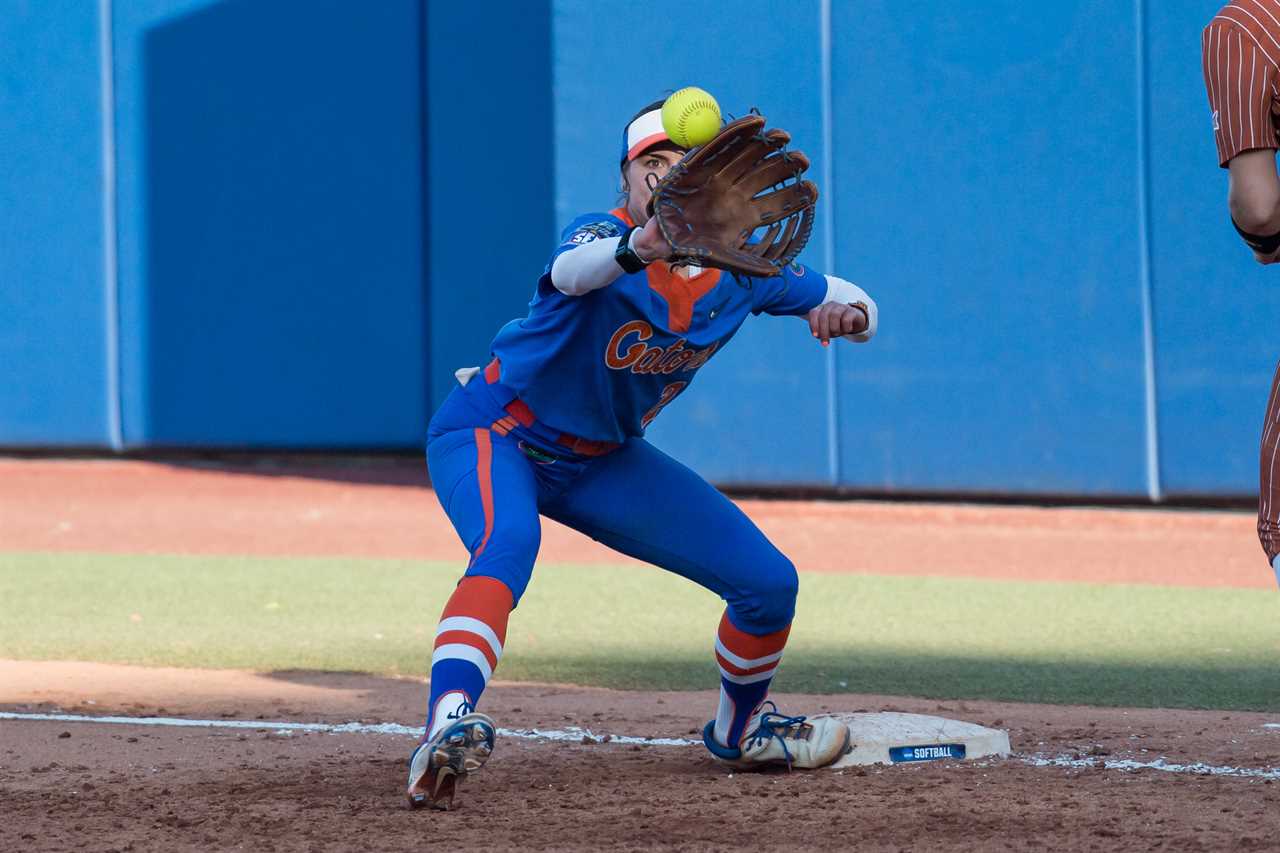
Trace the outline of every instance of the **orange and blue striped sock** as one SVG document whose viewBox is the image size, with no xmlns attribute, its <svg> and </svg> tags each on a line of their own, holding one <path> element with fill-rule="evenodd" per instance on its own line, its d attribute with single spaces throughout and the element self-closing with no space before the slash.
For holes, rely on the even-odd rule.
<svg viewBox="0 0 1280 853">
<path fill-rule="evenodd" d="M 431 666 L 429 708 L 424 738 L 428 740 L 453 720 L 474 709 L 501 656 L 510 612 L 513 606 L 513 596 L 510 589 L 498 579 L 480 576 L 469 576 L 462 579 L 447 603 L 438 626 Z"/>
<path fill-rule="evenodd" d="M 719 626 L 716 645 L 716 656 L 721 675 L 721 687 L 719 703 L 713 731 L 714 739 L 720 744 L 736 750 L 744 734 L 746 725 L 766 698 L 772 678 L 780 662 L 789 633 L 790 626 L 766 635 L 751 635 L 733 625 L 726 610 Z"/>
</svg>

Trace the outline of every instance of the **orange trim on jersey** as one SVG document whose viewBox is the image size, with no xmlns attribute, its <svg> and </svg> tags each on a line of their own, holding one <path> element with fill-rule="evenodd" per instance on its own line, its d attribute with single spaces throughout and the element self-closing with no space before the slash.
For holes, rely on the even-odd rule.
<svg viewBox="0 0 1280 853">
<path fill-rule="evenodd" d="M 726 612 L 723 616 L 718 631 L 719 639 L 726 649 L 742 659 L 751 660 L 778 653 L 785 648 L 791 625 L 779 631 L 760 636 L 745 633 L 732 624 Z M 768 666 L 776 666 L 775 662 Z"/>
<path fill-rule="evenodd" d="M 504 407 L 508 414 L 492 423 L 489 428 L 500 436 L 506 436 L 518 425 L 531 428 L 538 420 L 529 406 L 518 398 L 513 400 Z M 588 440 L 566 433 L 560 433 L 557 440 L 559 444 L 585 456 L 597 456 L 607 454 L 621 445 L 613 442 Z M 499 382 L 501 366 L 499 359 L 495 357 L 484 370 L 486 383 L 493 384 Z M 491 527 L 491 512 L 486 508 L 486 543 Z M 484 546 L 483 541 L 473 558 L 480 554 Z M 481 486 L 483 497 L 485 485 Z M 481 442 L 477 439 L 478 448 Z M 477 429 L 477 434 L 483 431 Z"/>
<path fill-rule="evenodd" d="M 514 597 L 509 587 L 498 579 L 485 576 L 466 576 L 459 582 L 444 609 L 440 620 L 451 617 L 468 617 L 477 619 L 490 627 L 505 647 L 508 616 L 514 605 Z"/>
<path fill-rule="evenodd" d="M 627 210 L 623 206 L 612 210 L 608 213 L 620 219 L 629 227 L 635 227 L 635 224 L 632 220 Z"/>
<path fill-rule="evenodd" d="M 715 288 L 719 281 L 721 270 L 712 268 L 704 269 L 697 275 L 687 278 L 665 263 L 654 263 L 645 268 L 650 288 L 661 295 L 667 301 L 669 310 L 668 323 L 669 329 L 674 332 L 685 332 L 690 328 L 694 306 L 698 300 Z"/>
<path fill-rule="evenodd" d="M 484 533 L 480 543 L 473 554 L 473 559 L 480 556 L 483 552 L 491 535 L 494 523 L 494 508 L 491 471 L 492 455 L 491 439 L 489 430 L 476 428 L 475 435 L 478 456 L 477 461 L 477 476 L 485 521 Z"/>
</svg>

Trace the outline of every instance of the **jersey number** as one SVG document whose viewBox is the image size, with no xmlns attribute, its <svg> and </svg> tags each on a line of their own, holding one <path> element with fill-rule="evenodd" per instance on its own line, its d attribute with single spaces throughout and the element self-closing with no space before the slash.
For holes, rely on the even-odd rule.
<svg viewBox="0 0 1280 853">
<path fill-rule="evenodd" d="M 678 381 L 667 385 L 662 390 L 658 402 L 643 416 L 641 424 L 643 428 L 647 428 L 651 422 L 669 402 L 675 398 L 687 385 L 688 383 L 684 381 Z"/>
</svg>

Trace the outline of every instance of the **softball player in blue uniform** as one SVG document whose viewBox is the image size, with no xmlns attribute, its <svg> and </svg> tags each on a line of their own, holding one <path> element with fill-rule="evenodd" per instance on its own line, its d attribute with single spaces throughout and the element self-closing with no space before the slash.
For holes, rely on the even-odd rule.
<svg viewBox="0 0 1280 853">
<path fill-rule="evenodd" d="M 580 216 L 569 225 L 539 280 L 527 316 L 503 326 L 492 343 L 490 364 L 458 371 L 459 384 L 430 422 L 427 453 L 433 487 L 472 558 L 441 616 L 433 654 L 425 735 L 409 762 L 408 797 L 411 805 L 450 808 L 458 779 L 482 766 L 494 747 L 495 723 L 475 707 L 502 654 L 508 618 L 529 583 L 540 541 L 540 513 L 620 551 L 686 577 L 718 594 L 727 604 L 714 644 L 722 679 L 719 705 L 702 736 L 713 757 L 744 770 L 779 762 L 806 769 L 831 763 L 847 749 L 848 729 L 834 721 L 784 715 L 765 699 L 789 632 L 798 584 L 795 568 L 735 505 L 695 473 L 645 441 L 644 430 L 670 401 L 687 391 L 701 367 L 726 345 L 750 313 L 807 317 L 811 334 L 825 345 L 834 336 L 867 342 L 876 331 L 877 307 L 864 291 L 850 283 L 794 263 L 774 278 L 748 279 L 716 269 L 671 266 L 663 261 L 668 247 L 646 210 L 652 187 L 684 154 L 663 132 L 658 101 L 638 113 L 624 129 L 621 165 L 626 205 L 613 211 Z"/>
</svg>

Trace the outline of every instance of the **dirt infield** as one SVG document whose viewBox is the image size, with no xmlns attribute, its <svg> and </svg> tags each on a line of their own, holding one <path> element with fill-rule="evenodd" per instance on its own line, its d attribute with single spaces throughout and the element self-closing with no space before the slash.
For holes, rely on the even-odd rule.
<svg viewBox="0 0 1280 853">
<path fill-rule="evenodd" d="M 456 849 L 907 850 L 1273 850 L 1280 833 L 1280 729 L 1277 715 L 932 701 L 863 695 L 777 697 L 782 707 L 800 712 L 898 710 L 957 718 L 1008 730 L 1016 756 L 1007 760 L 793 773 L 729 774 L 698 747 L 503 738 L 490 765 L 466 784 L 456 813 L 406 811 L 400 790 L 412 736 L 353 732 L 284 734 L 259 726 L 272 721 L 418 725 L 426 697 L 422 683 L 357 674 L 208 672 L 0 659 L 0 711 L 254 722 L 246 729 L 0 719 L 0 850 L 391 850 L 443 846 Z M 126 462 L 0 460 L 0 546 L 3 550 L 380 556 L 461 560 L 464 556 L 416 465 L 215 468 Z M 1249 513 L 1127 511 L 901 504 L 743 501 L 742 505 L 804 570 L 1265 588 L 1275 583 L 1257 547 Z M 714 708 L 714 693 L 640 693 L 496 682 L 485 695 L 484 709 L 508 729 L 565 730 L 576 726 L 619 736 L 692 738 Z M 542 558 L 562 562 L 619 562 L 617 555 L 548 522 Z M 1200 768 L 1166 773 L 1156 762 Z M 1036 766 L 1035 756 L 1078 766 Z M 1128 759 L 1147 769 L 1107 769 Z"/>
<path fill-rule="evenodd" d="M 794 773 L 732 774 L 712 762 L 701 748 L 554 742 L 504 738 L 488 767 L 468 781 L 454 813 L 409 812 L 400 796 L 410 737 L 367 734 L 329 734 L 0 720 L 0 850 L 400 850 L 427 845 L 433 849 L 928 850 L 1272 850 L 1280 827 L 1280 785 L 1272 780 L 1093 768 L 1035 767 L 1019 759 Z M 219 720 L 368 721 L 415 724 L 425 698 L 422 684 L 360 675 L 207 673 L 88 664 L 0 662 L 0 709 L 167 716 Z M 1105 761 L 1125 759 L 1270 769 L 1280 763 L 1280 734 L 1259 714 L 1098 709 L 975 702 L 947 703 L 876 696 L 782 697 L 783 706 L 811 710 L 899 710 L 965 719 L 1009 730 L 1015 753 Z M 485 694 L 486 709 L 507 729 L 586 727 L 598 733 L 691 738 L 713 708 L 714 693 L 634 693 L 497 682 Z"/>
</svg>

